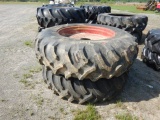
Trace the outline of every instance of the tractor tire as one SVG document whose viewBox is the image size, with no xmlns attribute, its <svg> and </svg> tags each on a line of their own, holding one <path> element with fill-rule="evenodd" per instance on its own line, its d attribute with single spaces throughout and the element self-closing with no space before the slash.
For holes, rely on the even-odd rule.
<svg viewBox="0 0 160 120">
<path fill-rule="evenodd" d="M 154 53 L 158 53 L 156 54 L 160 55 L 160 29 L 152 29 L 154 30 L 150 30 L 147 35 L 145 39 L 145 45 L 147 49 L 148 47 L 150 51 Z"/>
<path fill-rule="evenodd" d="M 142 35 L 142 31 L 135 31 L 130 34 L 132 35 L 136 38 L 135 42 L 140 43 L 141 43 Z"/>
<path fill-rule="evenodd" d="M 93 24 L 66 24 L 44 29 L 39 33 L 35 41 L 35 47 L 36 55 L 38 59 L 41 64 L 46 66 L 52 70 L 54 74 L 63 76 L 67 79 L 71 78 L 69 77 L 78 78 L 79 80 L 88 79 L 96 81 L 102 78 L 110 79 L 115 76 L 116 77 L 120 76 L 130 68 L 137 56 L 138 50 L 137 44 L 134 37 L 128 33 L 119 29 L 113 27 Z"/>
<path fill-rule="evenodd" d="M 87 15 L 86 18 L 87 16 L 86 22 L 89 23 L 96 23 L 98 14 L 103 13 L 110 13 L 111 11 L 111 7 L 109 6 L 101 6 L 87 5 L 82 5 L 79 7 L 85 9 Z"/>
<path fill-rule="evenodd" d="M 124 30 L 130 32 L 128 33 L 132 33 L 136 31 L 143 31 L 147 25 L 148 19 L 148 17 L 143 15 L 126 14 L 110 13 L 102 13 L 104 14 L 99 14 L 97 18 L 97 22 L 98 24 L 102 24 L 116 27 Z"/>
<path fill-rule="evenodd" d="M 103 102 L 104 101 L 113 99 L 115 97 L 121 93 L 127 80 L 128 76 L 127 72 L 117 78 L 115 77 L 111 79 L 107 80 L 108 79 L 101 79 L 95 82 L 90 81 L 92 80 L 86 79 L 82 81 L 81 81 L 76 78 L 65 79 L 64 77 L 55 75 L 53 74 L 51 69 L 47 69 L 44 65 L 43 67 L 43 76 L 45 83 L 49 84 L 48 85 L 48 88 L 53 90 L 54 92 L 54 93 L 58 94 L 61 98 L 66 99 L 70 102 L 75 102 L 80 104 L 89 103 Z"/>
<path fill-rule="evenodd" d="M 41 7 L 37 8 L 37 13 L 36 17 L 39 25 L 40 25 L 40 27 L 46 28 L 51 27 L 57 25 L 65 24 L 70 23 L 85 23 L 86 18 L 86 14 L 84 9 L 80 8 L 72 7 Z"/>
<path fill-rule="evenodd" d="M 50 7 L 48 8 L 57 7 L 74 7 L 74 5 L 70 4 L 65 4 L 59 3 L 61 4 L 50 4 L 42 5 L 42 7 Z"/>
<path fill-rule="evenodd" d="M 149 48 L 144 47 L 142 53 L 141 57 L 144 63 L 145 63 L 149 66 L 153 68 L 158 71 L 160 70 L 160 55 L 156 53 L 151 52 L 149 49 Z"/>
</svg>

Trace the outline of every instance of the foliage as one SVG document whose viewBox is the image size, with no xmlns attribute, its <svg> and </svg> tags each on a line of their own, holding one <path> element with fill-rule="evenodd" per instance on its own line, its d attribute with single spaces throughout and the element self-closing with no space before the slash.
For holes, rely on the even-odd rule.
<svg viewBox="0 0 160 120">
<path fill-rule="evenodd" d="M 100 116 L 96 110 L 96 108 L 92 105 L 88 105 L 86 109 L 87 110 L 78 110 L 76 113 L 74 120 L 99 120 L 102 118 Z"/>
<path fill-rule="evenodd" d="M 115 118 L 118 120 L 138 120 L 138 118 L 137 117 L 132 115 L 129 113 L 125 113 L 123 114 L 119 114 L 115 115 Z"/>
<path fill-rule="evenodd" d="M 108 3 L 113 2 L 148 2 L 145 0 L 78 0 L 78 2 L 96 2 L 107 3 L 110 2 Z M 13 1 L 14 2 L 49 2 L 49 0 L 0 0 L 0 1 L 5 2 Z"/>
</svg>

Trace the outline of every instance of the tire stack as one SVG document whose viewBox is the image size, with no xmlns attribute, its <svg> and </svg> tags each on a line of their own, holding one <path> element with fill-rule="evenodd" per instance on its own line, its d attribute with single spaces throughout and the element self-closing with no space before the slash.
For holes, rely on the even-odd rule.
<svg viewBox="0 0 160 120">
<path fill-rule="evenodd" d="M 143 49 L 141 59 L 142 57 L 143 62 L 144 62 L 149 66 L 150 66 L 156 70 L 160 70 L 160 29 L 152 29 L 154 30 L 150 30 L 147 35 L 145 39 L 145 47 Z"/>
<path fill-rule="evenodd" d="M 86 13 L 86 22 L 91 24 L 92 22 L 92 24 L 97 22 L 97 16 L 101 13 L 110 13 L 111 11 L 111 7 L 109 6 L 100 6 L 86 5 L 82 5 L 79 7 L 85 9 Z"/>
<path fill-rule="evenodd" d="M 82 104 L 87 102 L 92 103 L 101 102 L 106 100 L 110 100 L 119 94 L 123 89 L 128 77 L 128 70 L 132 65 L 138 54 L 138 49 L 136 41 L 135 43 L 135 38 L 128 33 L 117 28 L 105 25 L 93 24 L 88 24 L 89 21 L 94 21 L 99 13 L 110 12 L 111 8 L 107 6 L 81 6 L 80 8 L 74 7 L 65 7 L 56 5 L 48 5 L 37 8 L 37 13 L 36 17 L 41 29 L 40 29 L 35 42 L 35 48 L 36 56 L 43 69 L 43 75 L 44 81 L 48 84 L 48 88 L 51 89 L 58 95 L 62 98 L 66 99 L 71 102 L 76 102 Z M 93 16 L 94 13 L 95 17 L 87 17 L 89 16 Z"/>
<path fill-rule="evenodd" d="M 142 36 L 142 32 L 145 28 L 147 26 L 148 18 L 147 16 L 143 15 L 127 14 L 110 13 L 101 13 L 103 14 L 99 14 L 97 19 L 97 23 L 100 24 L 107 25 L 119 28 L 124 30 L 128 32 L 134 36 L 135 38 L 136 36 L 136 42 L 139 43 L 141 42 Z"/>
</svg>

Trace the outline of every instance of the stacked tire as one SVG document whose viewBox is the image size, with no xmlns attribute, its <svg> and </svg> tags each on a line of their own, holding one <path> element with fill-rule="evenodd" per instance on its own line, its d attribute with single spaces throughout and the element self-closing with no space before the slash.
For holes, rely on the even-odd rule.
<svg viewBox="0 0 160 120">
<path fill-rule="evenodd" d="M 140 43 L 142 38 L 142 32 L 145 28 L 147 26 L 148 18 L 147 16 L 143 15 L 127 14 L 110 13 L 102 13 L 104 14 L 99 14 L 97 19 L 97 23 L 100 24 L 107 25 L 119 28 L 124 30 L 128 32 L 133 35 L 133 36 L 137 38 L 136 41 L 138 43 Z"/>
<path fill-rule="evenodd" d="M 145 47 L 143 48 L 142 55 L 143 62 L 144 62 L 149 66 L 150 66 L 156 70 L 160 70 L 160 29 L 152 29 L 154 30 L 150 30 L 147 35 L 145 39 Z"/>
<path fill-rule="evenodd" d="M 110 100 L 116 96 L 121 93 L 126 82 L 128 77 L 128 70 L 132 65 L 138 54 L 138 49 L 136 41 L 135 43 L 135 38 L 128 33 L 117 28 L 104 25 L 94 24 L 87 24 L 86 19 L 88 20 L 87 14 L 88 15 L 95 12 L 95 18 L 99 12 L 109 12 L 111 11 L 110 7 L 106 6 L 90 6 L 89 9 L 94 8 L 92 12 L 86 12 L 86 6 L 83 8 L 70 7 L 66 7 L 50 6 L 48 5 L 37 8 L 37 19 L 38 23 L 42 29 L 39 32 L 35 41 L 35 48 L 36 56 L 39 62 L 43 68 L 43 75 L 44 81 L 48 84 L 48 88 L 52 89 L 54 92 L 62 98 L 66 99 L 71 102 L 76 102 L 82 104 L 87 102 L 91 103 L 100 102 L 107 100 Z"/>
<path fill-rule="evenodd" d="M 111 7 L 109 6 L 100 6 L 86 5 L 82 5 L 79 7 L 85 9 L 86 13 L 86 22 L 88 23 L 92 23 L 92 24 L 97 22 L 97 16 L 101 13 L 110 13 L 111 11 Z"/>
</svg>

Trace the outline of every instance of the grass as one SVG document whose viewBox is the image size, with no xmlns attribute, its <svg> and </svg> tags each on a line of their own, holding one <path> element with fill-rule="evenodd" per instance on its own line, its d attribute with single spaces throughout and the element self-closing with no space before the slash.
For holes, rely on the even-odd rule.
<svg viewBox="0 0 160 120">
<path fill-rule="evenodd" d="M 36 96 L 32 96 L 30 97 L 34 100 L 38 107 L 41 107 L 42 106 L 44 102 L 44 98 L 39 94 Z"/>
<path fill-rule="evenodd" d="M 41 66 L 38 65 L 33 67 L 28 71 L 30 72 L 23 74 L 23 76 L 21 80 L 19 82 L 23 83 L 25 87 L 28 87 L 32 89 L 36 86 L 34 85 L 40 83 L 38 82 L 29 81 L 28 79 L 33 77 L 33 74 L 40 72 L 42 70 Z M 16 75 L 17 77 L 17 74 Z"/>
<path fill-rule="evenodd" d="M 35 86 L 32 82 L 27 80 L 28 78 L 32 78 L 34 76 L 32 74 L 28 73 L 27 74 L 23 74 L 23 77 L 19 82 L 23 83 L 25 87 L 29 87 L 33 89 Z"/>
<path fill-rule="evenodd" d="M 49 118 L 48 116 L 49 120 L 55 120 L 57 119 L 53 116 L 49 116 Z"/>
<path fill-rule="evenodd" d="M 123 105 L 123 104 L 120 100 L 116 102 L 116 107 L 117 107 L 121 108 Z"/>
<path fill-rule="evenodd" d="M 32 90 L 35 86 L 36 85 L 32 83 L 32 82 L 25 79 L 21 79 L 19 82 L 23 83 L 25 87 L 30 87 Z"/>
<path fill-rule="evenodd" d="M 29 72 L 35 74 L 33 73 L 37 73 L 41 71 L 42 71 L 42 67 L 38 65 L 39 66 L 36 66 L 30 69 Z"/>
<path fill-rule="evenodd" d="M 117 5 L 119 4 L 115 4 L 115 2 L 99 3 L 101 2 L 77 2 L 76 5 L 79 6 L 83 4 L 99 5 L 107 5 L 111 6 L 112 9 L 117 10 L 125 11 L 135 13 L 142 13 L 155 14 L 159 14 L 160 16 L 160 13 L 155 13 L 155 11 L 148 11 L 138 10 L 135 5 L 124 5 L 126 4 L 122 5 L 124 4 Z"/>
<path fill-rule="evenodd" d="M 135 7 L 137 6 L 132 5 L 126 6 L 128 5 L 117 5 L 111 4 L 113 5 L 110 5 L 112 9 L 118 10 L 131 12 L 134 13 L 143 13 L 156 14 L 154 11 L 147 11 L 139 10 Z"/>
<path fill-rule="evenodd" d="M 76 111 L 76 116 L 75 114 L 74 120 L 100 120 L 101 118 L 101 117 L 96 110 L 96 108 L 92 105 L 88 105 L 86 109 L 84 110 L 80 110 Z"/>
<path fill-rule="evenodd" d="M 32 5 L 42 5 L 44 3 L 44 4 L 48 4 L 48 2 L 20 2 L 8 1 L 0 1 L 0 4 L 22 4 L 27 5 L 25 4 Z"/>
<path fill-rule="evenodd" d="M 34 76 L 30 73 L 26 73 L 28 74 L 23 74 L 23 78 L 25 79 L 32 78 Z"/>
<path fill-rule="evenodd" d="M 119 114 L 115 115 L 115 118 L 118 120 L 138 120 L 138 118 L 137 117 L 132 115 L 129 113 L 122 113 L 124 114 Z"/>
<path fill-rule="evenodd" d="M 24 42 L 25 45 L 29 47 L 33 47 L 33 41 L 32 40 L 28 40 Z"/>
</svg>

